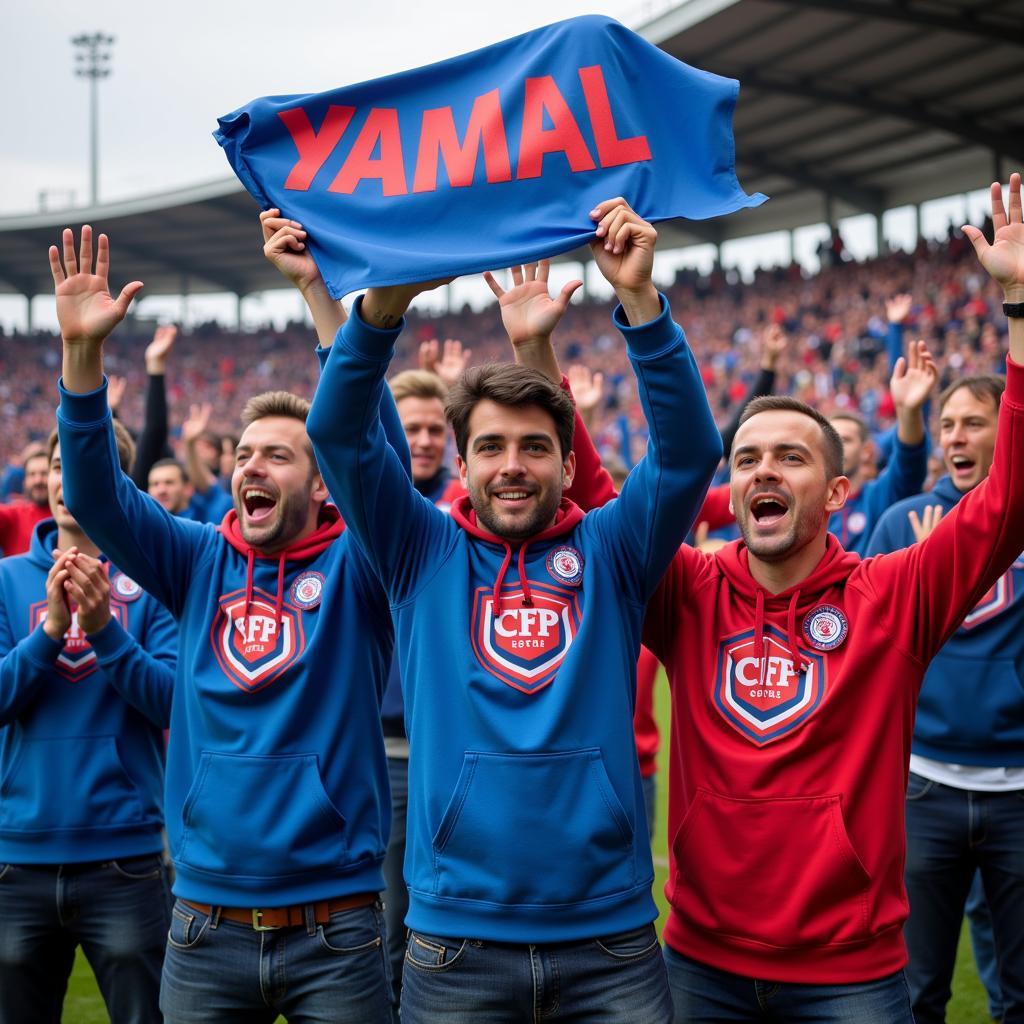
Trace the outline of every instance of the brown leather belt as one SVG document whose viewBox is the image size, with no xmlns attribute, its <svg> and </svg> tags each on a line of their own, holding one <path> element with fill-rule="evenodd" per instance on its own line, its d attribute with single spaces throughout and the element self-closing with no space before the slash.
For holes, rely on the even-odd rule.
<svg viewBox="0 0 1024 1024">
<path fill-rule="evenodd" d="M 319 901 L 308 904 L 271 908 L 243 908 L 217 907 L 182 899 L 181 903 L 210 917 L 219 911 L 219 918 L 250 925 L 256 932 L 306 925 L 306 907 L 312 908 L 316 924 L 326 924 L 332 914 L 371 905 L 378 901 L 378 892 L 356 894 L 336 899 Z"/>
</svg>

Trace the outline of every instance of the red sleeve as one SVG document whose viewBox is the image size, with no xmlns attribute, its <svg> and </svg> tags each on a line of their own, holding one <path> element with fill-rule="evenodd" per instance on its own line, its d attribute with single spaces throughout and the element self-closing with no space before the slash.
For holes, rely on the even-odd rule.
<svg viewBox="0 0 1024 1024">
<path fill-rule="evenodd" d="M 564 495 L 585 511 L 603 506 L 617 495 L 610 475 L 604 467 L 598 453 L 578 411 L 575 416 L 574 449 L 576 460 L 575 475 L 571 486 Z M 561 387 L 572 396 L 567 377 L 563 375 Z"/>
<path fill-rule="evenodd" d="M 0 505 L 0 545 L 3 555 L 9 555 L 19 553 L 12 550 L 12 541 L 19 525 L 19 519 L 16 508 L 10 505 Z"/>
<path fill-rule="evenodd" d="M 659 662 L 667 667 L 670 684 L 672 679 L 671 662 L 680 606 L 685 596 L 691 596 L 698 584 L 702 584 L 706 578 L 706 573 L 714 563 L 714 556 L 706 555 L 694 548 L 684 544 L 680 548 L 647 605 L 642 642 Z"/>
<path fill-rule="evenodd" d="M 654 713 L 654 685 L 659 664 L 652 652 L 645 647 L 641 647 L 637 668 L 637 688 L 634 718 L 634 732 L 641 773 L 644 778 L 656 772 L 656 757 L 660 744 L 660 736 Z"/>
<path fill-rule="evenodd" d="M 962 622 L 963 618 L 1024 550 L 1024 367 L 1007 359 L 1007 387 L 1001 402 L 994 460 L 988 477 L 961 499 L 926 540 L 903 550 L 865 560 L 855 574 L 867 584 L 882 613 L 887 631 L 906 652 L 924 663 L 931 659 Z"/>
<path fill-rule="evenodd" d="M 707 522 L 710 530 L 715 530 L 735 523 L 735 518 L 729 509 L 730 490 L 729 483 L 711 487 L 708 491 L 703 505 L 694 520 L 695 526 L 701 522 Z"/>
</svg>

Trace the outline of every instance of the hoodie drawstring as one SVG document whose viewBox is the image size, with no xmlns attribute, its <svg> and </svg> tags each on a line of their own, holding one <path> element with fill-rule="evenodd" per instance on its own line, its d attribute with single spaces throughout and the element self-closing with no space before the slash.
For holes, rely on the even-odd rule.
<svg viewBox="0 0 1024 1024">
<path fill-rule="evenodd" d="M 494 584 L 493 597 L 492 603 L 494 616 L 497 617 L 501 611 L 501 590 L 507 570 L 512 558 L 512 550 L 510 545 L 505 541 L 505 555 Z"/>
<path fill-rule="evenodd" d="M 246 589 L 242 621 L 247 622 L 250 610 L 253 599 L 255 550 L 250 548 L 247 554 Z M 286 551 L 282 551 L 278 560 L 277 580 L 275 606 L 275 619 L 279 626 L 283 623 L 283 597 Z"/>
<path fill-rule="evenodd" d="M 282 551 L 279 557 L 278 566 L 275 608 L 275 619 L 279 627 L 283 622 L 283 592 L 286 552 Z"/>
<path fill-rule="evenodd" d="M 523 591 L 523 596 L 522 605 L 525 607 L 533 607 L 533 601 L 525 566 L 526 551 L 528 546 L 525 541 L 520 548 L 518 563 L 518 570 L 519 578 Z"/>
<path fill-rule="evenodd" d="M 757 587 L 756 594 L 756 599 L 754 633 L 755 647 L 754 654 L 760 671 L 762 667 L 764 652 L 764 643 L 763 639 L 764 623 L 764 591 Z"/>
<path fill-rule="evenodd" d="M 791 664 L 795 673 L 798 677 L 807 666 L 799 649 L 796 633 L 796 617 L 797 607 L 801 591 L 797 588 L 790 601 L 787 613 L 787 641 L 789 648 Z"/>
<path fill-rule="evenodd" d="M 254 550 L 250 548 L 247 555 L 246 589 L 244 610 L 243 613 L 243 621 L 247 621 L 253 597 L 253 588 L 254 566 L 255 554 Z"/>
</svg>

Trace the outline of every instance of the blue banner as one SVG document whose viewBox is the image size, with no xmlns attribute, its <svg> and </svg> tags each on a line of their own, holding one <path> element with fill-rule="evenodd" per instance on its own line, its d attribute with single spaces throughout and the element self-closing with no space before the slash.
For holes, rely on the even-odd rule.
<svg viewBox="0 0 1024 1024">
<path fill-rule="evenodd" d="M 405 283 L 495 269 L 574 250 L 594 235 L 589 212 L 599 201 L 622 195 L 642 217 L 655 222 L 674 218 L 705 219 L 763 203 L 764 195 L 745 195 L 735 177 L 732 117 L 739 83 L 686 66 L 610 18 L 588 16 L 564 21 L 434 65 L 323 93 L 260 98 L 221 119 L 215 135 L 239 179 L 263 208 L 277 207 L 307 228 L 310 249 L 334 298 L 368 286 Z"/>
</svg>

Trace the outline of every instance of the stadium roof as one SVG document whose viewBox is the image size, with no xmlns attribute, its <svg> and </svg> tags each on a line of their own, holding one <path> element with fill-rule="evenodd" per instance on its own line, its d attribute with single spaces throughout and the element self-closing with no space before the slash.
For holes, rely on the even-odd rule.
<svg viewBox="0 0 1024 1024">
<path fill-rule="evenodd" d="M 729 239 L 827 221 L 862 212 L 879 215 L 886 209 L 979 188 L 1024 160 L 1024 0 L 686 0 L 638 29 L 645 38 L 687 63 L 742 81 L 735 121 L 738 173 L 744 188 L 772 196 L 765 206 L 711 222 L 674 222 L 659 229 L 665 247 Z M 97 207 L 0 218 L 0 293 L 42 294 L 52 288 L 44 253 L 65 223 L 94 223 L 116 238 L 114 275 L 144 279 L 148 295 L 231 291 L 239 295 L 281 287 L 280 275 L 262 258 L 254 203 L 234 178 Z"/>
</svg>

